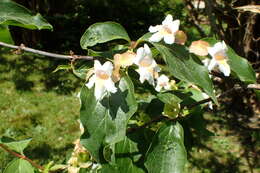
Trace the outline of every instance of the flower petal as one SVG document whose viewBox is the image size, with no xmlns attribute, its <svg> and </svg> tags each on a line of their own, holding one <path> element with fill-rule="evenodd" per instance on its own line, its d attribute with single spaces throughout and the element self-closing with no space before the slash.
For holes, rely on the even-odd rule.
<svg viewBox="0 0 260 173">
<path fill-rule="evenodd" d="M 113 64 L 109 61 L 108 61 L 104 63 L 102 67 L 102 70 L 109 74 L 109 76 L 111 76 L 113 69 Z"/>
<path fill-rule="evenodd" d="M 110 77 L 107 81 L 106 79 L 104 86 L 106 87 L 106 90 L 112 93 L 113 93 L 117 92 L 117 88 L 116 88 L 114 83 Z"/>
<path fill-rule="evenodd" d="M 230 67 L 227 63 L 226 61 L 218 64 L 220 71 L 224 73 L 225 76 L 229 76 L 230 74 Z"/>
<path fill-rule="evenodd" d="M 89 89 L 92 88 L 95 82 L 96 76 L 94 75 L 89 79 L 88 83 L 85 84 Z"/>
<path fill-rule="evenodd" d="M 95 85 L 95 89 L 94 94 L 97 100 L 101 100 L 103 98 L 106 91 L 106 90 L 105 86 L 103 82 L 98 82 L 96 81 Z"/>
<path fill-rule="evenodd" d="M 158 84 L 157 83 L 155 90 L 158 92 L 160 92 L 162 88 L 162 86 L 161 86 Z"/>
<path fill-rule="evenodd" d="M 168 14 L 164 20 L 163 19 L 162 25 L 170 25 L 172 23 L 173 19 L 172 15 Z"/>
<path fill-rule="evenodd" d="M 100 60 L 94 60 L 94 69 L 95 71 L 98 70 L 102 69 L 102 66 L 100 62 L 98 61 Z"/>
<path fill-rule="evenodd" d="M 158 25 L 154 26 L 150 26 L 149 28 L 149 32 L 153 33 L 158 31 L 163 27 L 161 25 Z"/>
<path fill-rule="evenodd" d="M 149 58 L 152 58 L 152 53 L 148 45 L 146 44 L 144 44 L 144 48 L 145 54 L 149 56 Z"/>
<path fill-rule="evenodd" d="M 162 39 L 164 35 L 159 32 L 158 32 L 154 34 L 149 38 L 149 41 L 154 42 L 158 42 L 162 40 L 160 39 Z"/>
<path fill-rule="evenodd" d="M 136 58 L 135 56 L 134 62 L 137 66 L 139 63 L 145 55 L 145 51 L 143 47 L 141 47 L 137 49 Z"/>
<path fill-rule="evenodd" d="M 208 66 L 208 70 L 210 71 L 217 65 L 217 61 L 213 58 L 213 60 L 212 58 Z"/>
<path fill-rule="evenodd" d="M 180 20 L 175 20 L 169 24 L 168 26 L 171 30 L 173 34 L 174 33 L 178 31 L 179 30 Z"/>
<path fill-rule="evenodd" d="M 175 40 L 175 38 L 173 34 L 166 34 L 168 35 L 164 35 L 164 42 L 168 44 L 173 44 Z"/>
</svg>

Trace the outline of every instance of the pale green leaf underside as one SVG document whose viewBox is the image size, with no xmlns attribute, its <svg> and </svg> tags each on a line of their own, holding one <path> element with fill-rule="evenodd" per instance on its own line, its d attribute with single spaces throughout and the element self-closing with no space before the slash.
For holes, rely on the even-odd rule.
<svg viewBox="0 0 260 173">
<path fill-rule="evenodd" d="M 22 154 L 23 154 L 23 150 L 27 147 L 31 140 L 32 139 L 28 139 L 19 141 L 14 141 L 9 139 L 9 137 L 6 141 L 5 139 L 7 138 L 0 138 L 0 143 L 4 144 L 5 145 L 10 149 Z"/>
<path fill-rule="evenodd" d="M 29 29 L 53 29 L 52 27 L 39 13 L 35 15 L 33 15 L 31 11 L 20 5 L 16 3 L 9 0 L 4 0 L 0 1 L 0 24 L 8 25 L 12 25 L 22 27 Z"/>
<path fill-rule="evenodd" d="M 9 163 L 4 171 L 4 173 L 34 173 L 34 169 L 31 164 L 27 161 L 23 159 L 16 159 L 14 160 Z"/>
</svg>

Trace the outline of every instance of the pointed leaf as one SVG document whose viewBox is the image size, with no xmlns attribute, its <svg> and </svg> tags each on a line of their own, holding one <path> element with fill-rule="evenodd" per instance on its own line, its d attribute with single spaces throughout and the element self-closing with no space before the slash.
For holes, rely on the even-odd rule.
<svg viewBox="0 0 260 173">
<path fill-rule="evenodd" d="M 90 26 L 85 32 L 81 38 L 80 43 L 80 44 L 83 49 L 87 49 L 87 48 L 95 45 L 99 43 L 104 43 L 113 40 L 118 39 L 122 39 L 127 41 L 130 42 L 130 39 L 125 29 L 119 24 L 115 22 L 105 22 L 101 23 L 96 23 Z"/>
<path fill-rule="evenodd" d="M 23 159 L 16 159 L 12 161 L 11 161 L 8 165 L 4 171 L 4 173 L 34 173 L 34 169 L 31 164 L 27 161 Z"/>
<path fill-rule="evenodd" d="M 187 156 L 184 144 L 183 128 L 182 127 L 178 122 L 175 123 L 167 124 L 159 129 L 159 130 L 153 139 L 152 143 L 147 153 L 146 158 L 145 165 L 148 170 L 149 173 L 180 173 L 184 172 L 184 167 L 187 160 Z"/>
<path fill-rule="evenodd" d="M 137 110 L 137 104 L 134 95 L 134 88 L 131 79 L 126 76 L 120 79 L 118 86 L 118 90 L 115 94 L 111 94 L 109 97 L 105 97 L 101 102 L 95 100 L 93 88 L 89 90 L 87 87 L 83 87 L 81 93 L 81 100 L 82 102 L 80 119 L 85 129 L 85 132 L 81 138 L 81 142 L 83 145 L 91 154 L 97 161 L 100 161 L 100 154 L 104 145 L 115 143 L 120 141 L 124 139 L 126 131 L 126 126 L 128 121 L 131 117 Z"/>
<path fill-rule="evenodd" d="M 4 25 L 0 25 L 0 41 L 5 43 L 14 44 L 14 42 L 10 33 L 8 26 Z"/>
<path fill-rule="evenodd" d="M 18 26 L 30 29 L 53 29 L 52 27 L 39 13 L 35 15 L 33 15 L 31 11 L 24 7 L 10 0 L 1 0 L 0 3 L 0 24 L 11 25 Z"/>
<path fill-rule="evenodd" d="M 158 43 L 153 43 L 153 44 L 161 54 L 165 60 L 169 68 L 169 69 L 173 76 L 179 79 L 199 86 L 200 87 L 217 103 L 217 100 L 215 95 L 213 91 L 213 85 L 211 79 L 209 78 L 209 74 L 207 69 L 202 65 L 197 62 L 196 57 L 195 57 L 186 50 L 184 46 L 177 45 L 171 46 L 173 47 L 168 47 L 165 45 Z"/>
<path fill-rule="evenodd" d="M 0 138 L 0 143 L 4 144 L 5 145 L 10 149 L 20 153 L 23 154 L 23 150 L 27 147 L 31 140 L 32 139 L 27 139 L 19 141 L 16 141 L 10 138 L 5 137 L 1 137 L 3 138 Z"/>
</svg>

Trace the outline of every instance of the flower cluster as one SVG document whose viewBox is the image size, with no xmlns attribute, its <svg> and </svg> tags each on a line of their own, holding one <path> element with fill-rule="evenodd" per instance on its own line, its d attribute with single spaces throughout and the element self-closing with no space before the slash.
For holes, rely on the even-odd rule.
<svg viewBox="0 0 260 173">
<path fill-rule="evenodd" d="M 120 67 L 125 68 L 132 65 L 137 65 L 137 71 L 140 77 L 139 78 L 140 82 L 143 83 L 146 81 L 151 85 L 155 86 L 155 90 L 159 92 L 163 89 L 166 90 L 170 90 L 175 81 L 171 81 L 165 74 L 159 75 L 159 72 L 162 71 L 152 56 L 152 52 L 148 45 L 144 43 L 144 46 L 137 49 L 136 53 L 131 50 L 129 50 L 121 54 L 114 54 L 114 65 L 109 61 L 105 62 L 103 65 L 97 60 L 94 61 L 94 70 L 92 71 L 92 75 L 86 85 L 88 88 L 92 88 L 95 85 L 94 95 L 97 100 L 101 100 L 107 93 L 113 93 L 117 92 L 117 88 L 115 87 L 115 83 L 120 80 Z M 162 23 L 162 25 L 150 26 L 149 31 L 154 34 L 150 37 L 149 41 L 154 42 L 158 42 L 163 39 L 167 44 L 174 44 L 172 43 L 184 44 L 187 38 L 184 32 L 179 30 L 180 20 L 174 20 L 173 22 L 173 17 L 168 14 Z"/>
<path fill-rule="evenodd" d="M 94 61 L 94 69 L 91 74 L 89 81 L 86 85 L 88 88 L 92 88 L 95 84 L 95 89 L 94 94 L 97 100 L 101 100 L 107 93 L 113 93 L 117 92 L 117 88 L 115 87 L 115 83 L 120 80 L 120 68 L 126 68 L 133 65 L 137 66 L 136 70 L 139 74 L 139 79 L 142 84 L 145 81 L 154 86 L 156 91 L 160 92 L 162 90 L 172 90 L 175 81 L 171 80 L 164 74 L 159 75 L 160 68 L 152 56 L 152 52 L 148 45 L 144 43 L 144 46 L 138 48 L 135 53 L 132 49 L 136 47 L 130 47 L 129 50 L 121 54 L 114 54 L 114 65 L 109 61 L 105 62 L 103 65 L 97 60 Z M 224 41 L 216 43 L 212 48 L 209 43 L 205 41 L 200 40 L 192 43 L 189 49 L 190 53 L 193 53 L 200 56 L 206 56 L 210 54 L 212 58 L 211 60 L 207 59 L 203 60 L 204 65 L 207 66 L 208 70 L 210 71 L 217 66 L 219 67 L 220 71 L 224 73 L 225 77 L 230 75 L 230 68 L 227 62 L 228 58 L 226 51 L 227 51 L 227 47 Z M 159 42 L 162 40 L 167 44 L 172 44 L 174 43 L 183 45 L 186 42 L 187 38 L 186 34 L 183 31 L 179 30 L 180 20 L 173 20 L 173 17 L 171 15 L 167 15 L 165 19 L 163 20 L 161 25 L 151 26 L 149 28 L 149 32 L 153 34 L 151 36 L 149 39 L 150 42 Z"/>
</svg>

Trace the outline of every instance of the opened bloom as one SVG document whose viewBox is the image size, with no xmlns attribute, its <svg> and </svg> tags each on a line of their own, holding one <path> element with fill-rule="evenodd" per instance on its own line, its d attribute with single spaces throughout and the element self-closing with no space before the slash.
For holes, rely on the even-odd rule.
<svg viewBox="0 0 260 173">
<path fill-rule="evenodd" d="M 224 73 L 225 76 L 229 76 L 230 74 L 230 67 L 227 62 L 228 60 L 227 53 L 226 55 L 227 47 L 224 41 L 223 41 L 221 42 L 216 43 L 213 47 L 209 47 L 208 50 L 209 54 L 213 57 L 212 58 L 208 66 L 208 70 L 211 71 L 214 67 L 218 66 L 220 71 Z"/>
<path fill-rule="evenodd" d="M 164 74 L 160 76 L 159 76 L 157 80 L 157 84 L 155 90 L 159 92 L 159 90 L 160 92 L 163 87 L 165 90 L 169 90 L 171 87 L 171 86 L 169 82 L 169 78 L 165 75 Z"/>
<path fill-rule="evenodd" d="M 111 76 L 112 76 L 113 67 L 112 63 L 108 61 L 106 62 L 105 62 L 102 66 L 98 60 L 95 60 L 94 63 L 94 75 L 90 78 L 88 83 L 85 85 L 89 88 L 92 88 L 95 83 L 95 90 L 94 94 L 97 100 L 99 100 L 103 98 L 107 90 L 107 92 L 115 93 L 117 90 L 113 81 L 112 80 Z"/>
<path fill-rule="evenodd" d="M 163 22 L 162 21 L 162 25 L 150 26 L 149 28 L 149 32 L 154 33 L 149 39 L 149 41 L 156 42 L 158 42 L 164 39 L 164 42 L 168 44 L 173 44 L 175 41 L 175 35 L 176 33 L 179 29 L 180 21 L 178 20 L 174 20 L 173 22 L 173 18 L 172 15 L 167 15 Z"/>
<path fill-rule="evenodd" d="M 155 61 L 152 57 L 152 53 L 150 49 L 146 43 L 143 47 L 138 48 L 136 57 L 134 63 L 139 67 L 136 71 L 139 73 L 140 77 L 139 79 L 142 84 L 146 79 L 151 85 L 155 85 L 154 82 L 154 78 L 156 78 L 158 77 L 158 73 L 160 70 L 160 69 Z"/>
</svg>

